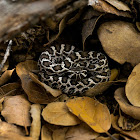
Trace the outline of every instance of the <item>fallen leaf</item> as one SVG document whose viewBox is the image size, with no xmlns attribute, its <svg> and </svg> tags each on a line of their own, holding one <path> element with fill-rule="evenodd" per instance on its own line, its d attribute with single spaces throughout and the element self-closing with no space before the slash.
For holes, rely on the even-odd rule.
<svg viewBox="0 0 140 140">
<path fill-rule="evenodd" d="M 63 102 L 52 102 L 54 103 L 49 103 L 43 110 L 42 115 L 45 121 L 46 121 L 52 124 L 65 126 L 69 126 L 76 125 L 80 123 L 79 119 L 70 112 L 69 111 L 65 103 Z"/>
<path fill-rule="evenodd" d="M 128 78 L 125 88 L 126 96 L 130 103 L 135 106 L 140 107 L 140 79 L 139 81 L 140 77 L 140 63 L 137 65 L 136 65 Z"/>
<path fill-rule="evenodd" d="M 110 129 L 111 125 L 111 120 L 109 111 L 106 105 L 104 105 L 97 101 L 91 98 L 87 97 L 79 97 L 77 98 L 68 100 L 66 104 L 71 112 L 86 123 L 95 131 L 99 133 L 103 133 L 108 131 Z"/>
<path fill-rule="evenodd" d="M 27 60 L 27 61 L 19 63 L 16 67 L 16 71 L 21 80 L 22 84 L 22 87 L 25 92 L 28 96 L 28 98 L 31 102 L 39 104 L 46 104 L 50 102 L 54 101 L 55 98 L 49 93 L 47 93 L 45 89 L 41 86 L 40 85 L 35 83 L 31 78 L 29 74 L 32 71 L 38 70 L 37 63 L 37 62 L 31 60 Z"/>
<path fill-rule="evenodd" d="M 102 16 L 104 15 L 102 13 L 100 16 L 96 17 L 94 17 L 91 19 L 84 21 L 82 29 L 82 38 L 83 46 L 83 50 L 85 50 L 85 47 L 84 49 L 86 39 L 91 35 L 92 35 L 94 29 L 98 21 L 101 17 Z"/>
<path fill-rule="evenodd" d="M 57 89 L 53 89 L 44 83 L 39 81 L 37 76 L 34 74 L 30 72 L 29 74 L 32 80 L 36 83 L 40 85 L 45 89 L 46 89 L 46 91 L 50 93 L 55 97 L 56 97 L 62 94 L 62 91 Z"/>
<path fill-rule="evenodd" d="M 136 107 L 130 104 L 126 97 L 125 93 L 125 89 L 123 88 L 118 88 L 115 92 L 115 96 L 114 97 L 119 104 L 122 111 L 126 114 L 134 118 L 135 119 L 140 120 L 140 108 L 138 107 Z"/>
<path fill-rule="evenodd" d="M 23 135 L 25 135 L 25 131 L 22 130 L 21 127 L 11 124 L 1 121 L 0 124 L 0 134 L 4 132 L 8 134 L 8 132 L 12 132 L 17 134 L 25 136 Z"/>
<path fill-rule="evenodd" d="M 0 133 L 0 140 L 35 140 L 30 137 L 23 136 L 16 133 L 10 132 L 2 132 L 4 133 Z"/>
<path fill-rule="evenodd" d="M 111 72 L 110 81 L 112 81 L 116 79 L 119 74 L 119 71 L 116 69 L 112 69 Z"/>
<path fill-rule="evenodd" d="M 87 9 L 85 14 L 83 18 L 83 22 L 82 33 L 81 34 L 82 36 L 83 50 L 86 48 L 84 48 L 86 39 L 91 35 L 92 35 L 94 29 L 96 25 L 96 24 L 100 18 L 103 14 L 95 10 L 91 7 L 87 7 L 89 8 Z"/>
<path fill-rule="evenodd" d="M 119 129 L 117 122 L 118 122 L 118 116 L 114 116 L 113 114 L 111 115 L 112 127 L 121 133 L 121 134 L 131 137 L 131 138 L 139 140 L 140 136 L 140 130 L 127 131 L 123 131 L 120 127 Z"/>
<path fill-rule="evenodd" d="M 125 116 L 121 114 L 121 112 L 120 110 L 118 122 L 118 126 L 123 130 L 125 131 L 129 131 L 133 129 L 135 125 L 133 121 L 132 123 L 132 119 L 130 119 L 130 117 L 125 115 Z"/>
<path fill-rule="evenodd" d="M 30 108 L 30 104 L 28 100 L 26 99 L 24 95 L 19 95 L 15 96 L 9 96 L 5 97 L 3 110 L 2 111 L 1 113 L 2 115 L 8 123 L 12 123 L 22 126 L 24 126 L 26 129 L 28 125 L 29 127 L 31 123 L 30 120 L 30 116 L 29 112 Z"/>
<path fill-rule="evenodd" d="M 44 44 L 44 47 L 50 44 L 56 40 L 58 39 L 58 38 L 61 34 L 66 26 L 66 24 L 68 20 L 68 16 L 66 16 L 60 21 L 59 26 L 59 30 L 58 34 L 51 38 L 47 44 Z"/>
<path fill-rule="evenodd" d="M 118 82 L 125 82 L 122 80 L 123 81 L 120 80 L 116 81 L 112 81 L 115 80 L 118 75 L 118 70 L 116 69 L 112 69 L 111 72 L 110 81 L 104 82 L 102 82 L 96 85 L 92 88 L 88 89 L 85 93 L 85 96 L 91 96 L 91 97 L 101 94 L 105 91 L 112 85 Z"/>
<path fill-rule="evenodd" d="M 0 112 L 1 112 L 3 108 L 3 104 L 2 104 L 4 100 L 4 98 L 1 98 L 0 101 Z"/>
<path fill-rule="evenodd" d="M 40 133 L 41 129 L 41 116 L 40 118 L 41 112 L 41 108 L 40 104 L 35 104 L 31 105 L 31 107 L 30 114 L 31 112 L 32 121 L 30 131 L 30 137 L 31 137 L 35 140 L 39 140 Z"/>
<path fill-rule="evenodd" d="M 102 0 L 89 0 L 88 5 L 90 5 L 95 9 L 98 11 L 108 13 L 114 14 L 118 16 L 130 17 L 128 18 L 132 17 L 131 16 L 129 12 L 126 12 L 126 10 L 122 11 L 118 11 L 120 10 L 116 9 L 116 6 L 118 9 L 118 5 L 117 4 L 121 5 L 121 7 L 122 5 L 124 9 L 124 4 L 126 9 L 126 5 L 121 2 L 119 2 L 115 3 L 115 7 L 114 8 L 114 4 L 115 0 L 114 2 L 109 2 L 111 3 L 106 2 L 107 0 L 106 1 Z M 113 5 L 111 5 L 112 3 Z"/>
<path fill-rule="evenodd" d="M 140 51 L 140 41 L 139 43 L 140 37 L 140 33 L 137 31 L 132 23 L 120 21 L 113 21 L 109 22 L 106 22 L 101 25 L 98 30 L 98 34 L 99 40 L 100 40 L 104 50 L 107 54 L 110 57 L 114 60 L 121 64 L 123 64 L 126 62 L 128 62 L 132 64 L 133 66 L 139 63 L 140 61 L 139 53 Z"/>
<path fill-rule="evenodd" d="M 11 70 L 7 70 L 1 75 L 0 80 L 0 86 L 6 83 L 6 81 L 7 83 L 9 79 L 10 80 L 12 74 L 15 69 L 15 68 Z"/>
<path fill-rule="evenodd" d="M 127 5 L 121 1 L 115 0 L 104 0 L 119 10 L 126 11 L 131 11 L 129 7 L 127 6 L 129 5 Z"/>
<path fill-rule="evenodd" d="M 84 95 L 87 96 L 94 97 L 92 96 L 100 95 L 101 94 L 105 91 L 114 83 L 116 82 L 112 81 L 109 81 L 107 82 L 102 82 L 94 86 L 94 87 L 87 90 Z"/>
<path fill-rule="evenodd" d="M 0 87 L 0 99 L 8 95 L 18 94 L 22 93 L 23 95 L 23 92 L 22 92 L 20 83 L 16 82 L 12 83 L 9 83 L 4 85 Z"/>
<path fill-rule="evenodd" d="M 120 135 L 118 134 L 113 134 L 113 136 L 112 134 L 113 138 L 109 137 L 106 137 L 100 136 L 94 140 L 119 140 L 120 139 Z M 115 138 L 117 139 L 112 139 Z"/>
<path fill-rule="evenodd" d="M 65 138 L 67 140 L 89 140 L 97 138 L 99 135 L 100 134 L 96 132 L 91 129 L 87 124 L 83 123 L 77 126 L 70 127 L 67 132 Z"/>
<path fill-rule="evenodd" d="M 44 125 L 42 126 L 41 135 L 41 140 L 54 140 L 52 138 L 52 134 L 49 130 L 46 125 Z"/>
<path fill-rule="evenodd" d="M 53 135 L 52 136 L 53 140 L 67 140 L 65 139 L 66 131 L 69 129 L 66 127 L 64 128 L 58 129 L 53 131 Z"/>
</svg>

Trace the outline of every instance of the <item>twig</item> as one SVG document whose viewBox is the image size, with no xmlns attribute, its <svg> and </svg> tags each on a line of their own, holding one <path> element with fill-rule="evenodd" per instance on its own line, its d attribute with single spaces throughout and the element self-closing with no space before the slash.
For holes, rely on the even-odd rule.
<svg viewBox="0 0 140 140">
<path fill-rule="evenodd" d="M 8 45 L 3 59 L 0 65 L 0 72 L 2 71 L 2 67 L 3 68 L 5 63 L 7 59 L 10 54 L 12 44 L 12 40 L 10 40 Z"/>
</svg>

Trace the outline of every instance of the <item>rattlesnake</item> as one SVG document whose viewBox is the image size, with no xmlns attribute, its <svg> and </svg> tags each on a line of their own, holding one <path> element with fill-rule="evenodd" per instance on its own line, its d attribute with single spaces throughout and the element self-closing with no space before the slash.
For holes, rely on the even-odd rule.
<svg viewBox="0 0 140 140">
<path fill-rule="evenodd" d="M 41 78 L 41 81 L 45 83 L 51 87 L 55 89 L 61 89 L 63 93 L 65 93 L 69 95 L 82 94 L 90 88 L 91 88 L 98 84 L 98 83 L 108 81 L 110 76 L 110 70 L 108 66 L 108 62 L 106 56 L 100 52 L 90 51 L 89 52 L 77 51 L 75 47 L 70 45 L 60 44 L 62 45 L 53 46 L 49 47 L 40 55 L 38 63 L 40 71 L 39 74 Z"/>
</svg>

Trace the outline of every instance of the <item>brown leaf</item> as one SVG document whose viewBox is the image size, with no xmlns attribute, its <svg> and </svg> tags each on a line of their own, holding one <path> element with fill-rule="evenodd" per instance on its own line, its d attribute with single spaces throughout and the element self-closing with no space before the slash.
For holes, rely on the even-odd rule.
<svg viewBox="0 0 140 140">
<path fill-rule="evenodd" d="M 62 91 L 57 89 L 53 89 L 44 83 L 39 81 L 37 76 L 35 74 L 31 73 L 29 73 L 30 76 L 32 80 L 36 83 L 40 85 L 45 89 L 46 89 L 46 91 L 50 93 L 55 97 L 56 97 L 62 94 Z"/>
<path fill-rule="evenodd" d="M 41 112 L 41 108 L 40 104 L 35 104 L 31 105 L 31 110 L 30 111 L 32 119 L 32 121 L 30 131 L 30 137 L 31 137 L 35 140 L 39 140 L 40 133 L 41 127 L 41 116 L 40 118 Z"/>
<path fill-rule="evenodd" d="M 116 83 L 119 82 L 124 82 L 122 81 L 113 81 L 111 80 L 115 80 L 118 75 L 118 70 L 116 69 L 112 69 L 111 72 L 110 81 L 106 82 L 103 82 L 96 85 L 92 88 L 88 89 L 85 93 L 86 96 L 92 96 L 90 97 L 95 96 L 101 94 L 108 89 L 111 85 Z"/>
<path fill-rule="evenodd" d="M 140 108 L 138 107 L 132 106 L 129 102 L 126 97 L 124 88 L 118 88 L 115 92 L 115 96 L 114 96 L 116 100 L 119 104 L 122 111 L 126 114 L 134 118 L 135 119 L 140 120 Z"/>
<path fill-rule="evenodd" d="M 126 62 L 130 62 L 133 66 L 139 63 L 140 61 L 139 53 L 140 51 L 140 34 L 135 28 L 133 24 L 127 22 L 119 21 L 110 21 L 112 22 L 107 22 L 101 25 L 98 30 L 98 35 L 104 50 L 108 55 L 110 57 L 114 60 L 121 64 L 125 63 Z"/>
<path fill-rule="evenodd" d="M 83 19 L 82 35 L 83 49 L 84 49 L 85 42 L 87 38 L 91 35 L 92 35 L 92 34 L 97 22 L 98 22 L 99 19 L 103 14 L 95 10 L 91 7 L 89 7 L 84 11 L 86 11 L 84 16 Z"/>
<path fill-rule="evenodd" d="M 95 131 L 99 133 L 102 133 L 106 132 L 110 129 L 111 125 L 111 120 L 109 111 L 106 105 L 104 105 L 93 99 L 88 97 L 79 97 L 77 98 L 68 100 L 66 104 L 71 112 L 77 116 L 78 118 L 82 120 L 86 123 Z"/>
<path fill-rule="evenodd" d="M 45 89 L 38 84 L 35 83 L 31 78 L 29 74 L 30 72 L 38 69 L 37 64 L 37 62 L 31 60 L 27 60 L 27 61 L 19 63 L 16 67 L 16 71 L 21 80 L 22 84 L 22 87 L 27 95 L 28 95 L 28 98 L 31 102 L 36 103 L 42 104 L 46 104 L 53 101 L 55 98 L 49 93 L 47 93 Z"/>
<path fill-rule="evenodd" d="M 89 5 L 90 5 L 95 9 L 98 11 L 108 13 L 114 14 L 119 16 L 130 17 L 132 16 L 129 14 L 129 12 L 120 11 L 115 8 L 117 7 L 118 9 L 118 5 L 116 3 L 114 8 L 114 4 L 113 2 L 110 2 L 110 4 L 107 2 L 103 0 L 89 0 Z M 122 4 L 124 9 L 124 4 L 122 3 L 121 4 L 122 7 Z M 120 4 L 120 2 L 117 3 Z M 113 5 L 111 5 L 112 3 Z"/>
<path fill-rule="evenodd" d="M 30 116 L 29 112 L 30 108 L 30 104 L 28 100 L 26 99 L 24 95 L 19 95 L 15 96 L 9 96 L 5 97 L 4 103 L 4 107 L 1 113 L 4 118 L 5 118 L 8 123 L 13 123 L 18 125 L 23 126 L 26 128 L 28 126 L 30 126 Z"/>
<path fill-rule="evenodd" d="M 43 110 L 42 115 L 45 121 L 46 120 L 48 122 L 52 124 L 66 126 L 76 125 L 80 123 L 79 119 L 71 113 L 69 111 L 65 103 L 63 102 L 52 102 L 54 103 L 49 103 Z"/>
<path fill-rule="evenodd" d="M 22 90 L 21 92 L 21 87 L 20 83 L 14 82 L 16 83 L 9 83 L 4 85 L 0 87 L 0 98 L 2 98 L 6 96 L 7 95 L 12 95 L 15 94 L 13 95 L 18 94 L 22 93 L 23 94 Z"/>
<path fill-rule="evenodd" d="M 7 81 L 8 83 L 8 81 L 11 77 L 12 74 L 15 69 L 11 69 L 13 70 L 6 70 L 2 75 L 0 78 L 0 86 L 6 83 Z"/>
<path fill-rule="evenodd" d="M 114 138 L 117 138 L 115 139 L 114 140 L 119 140 L 120 139 L 120 135 L 118 134 L 113 134 L 112 136 L 114 137 L 112 138 L 110 137 L 106 137 L 100 136 L 94 140 L 113 140 L 113 139 Z"/>
<path fill-rule="evenodd" d="M 125 87 L 126 96 L 130 103 L 135 106 L 140 107 L 140 79 L 139 81 L 140 77 L 140 63 L 137 65 L 136 65 L 128 78 L 128 80 Z"/>
<path fill-rule="evenodd" d="M 1 121 L 0 124 L 0 134 L 4 132 L 8 134 L 8 132 L 12 132 L 20 135 L 25 135 L 25 132 L 21 129 L 22 128 L 15 125 L 4 122 Z"/>
<path fill-rule="evenodd" d="M 123 131 L 120 127 L 119 129 L 117 122 L 118 122 L 118 116 L 111 115 L 112 127 L 118 131 L 122 134 L 123 134 L 130 137 L 134 139 L 138 139 L 137 140 L 140 138 L 140 130 L 127 131 Z"/>
<path fill-rule="evenodd" d="M 90 128 L 87 124 L 83 123 L 77 126 L 74 126 L 69 128 L 66 134 L 65 139 L 70 140 L 89 140 L 94 139 L 99 136 L 99 133 L 97 133 Z"/>
<path fill-rule="evenodd" d="M 52 134 L 46 126 L 47 125 L 43 125 L 42 127 L 41 134 L 41 140 L 54 140 L 52 138 Z"/>
<path fill-rule="evenodd" d="M 51 38 L 47 44 L 44 44 L 44 47 L 50 44 L 56 40 L 58 39 L 58 38 L 61 34 L 66 26 L 66 23 L 68 19 L 67 15 L 66 17 L 65 17 L 60 21 L 59 26 L 59 30 L 58 34 Z"/>
<path fill-rule="evenodd" d="M 65 140 L 66 131 L 69 129 L 66 127 L 63 128 L 59 129 L 53 131 L 53 135 L 52 136 L 53 140 Z"/>
<path fill-rule="evenodd" d="M 30 137 L 27 137 L 20 135 L 16 133 L 10 132 L 2 132 L 4 133 L 0 133 L 0 140 L 35 140 Z"/>
<path fill-rule="evenodd" d="M 124 3 L 122 1 L 114 0 L 104 0 L 119 10 L 126 11 L 131 11 L 129 7 Z"/>
<path fill-rule="evenodd" d="M 82 39 L 83 45 L 83 49 L 86 49 L 84 47 L 86 39 L 91 35 L 92 35 L 92 34 L 97 22 L 98 22 L 99 18 L 104 14 L 101 15 L 97 17 L 95 17 L 91 19 L 87 20 L 83 23 L 82 32 Z"/>
</svg>

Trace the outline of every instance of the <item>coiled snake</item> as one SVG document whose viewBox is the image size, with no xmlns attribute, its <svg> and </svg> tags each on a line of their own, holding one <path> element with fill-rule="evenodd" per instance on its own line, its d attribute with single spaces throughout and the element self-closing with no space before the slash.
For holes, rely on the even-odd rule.
<svg viewBox="0 0 140 140">
<path fill-rule="evenodd" d="M 73 46 L 61 44 L 62 45 L 52 46 L 47 48 L 40 56 L 38 63 L 40 71 L 39 74 L 41 78 L 41 81 L 45 83 L 51 87 L 57 89 L 61 89 L 63 93 L 65 93 L 69 95 L 81 94 L 88 90 L 88 89 L 93 87 L 99 83 L 102 82 L 108 81 L 110 76 L 110 70 L 108 66 L 108 62 L 107 59 L 104 54 L 93 51 L 85 52 L 81 51 L 77 51 L 75 47 Z"/>
</svg>

